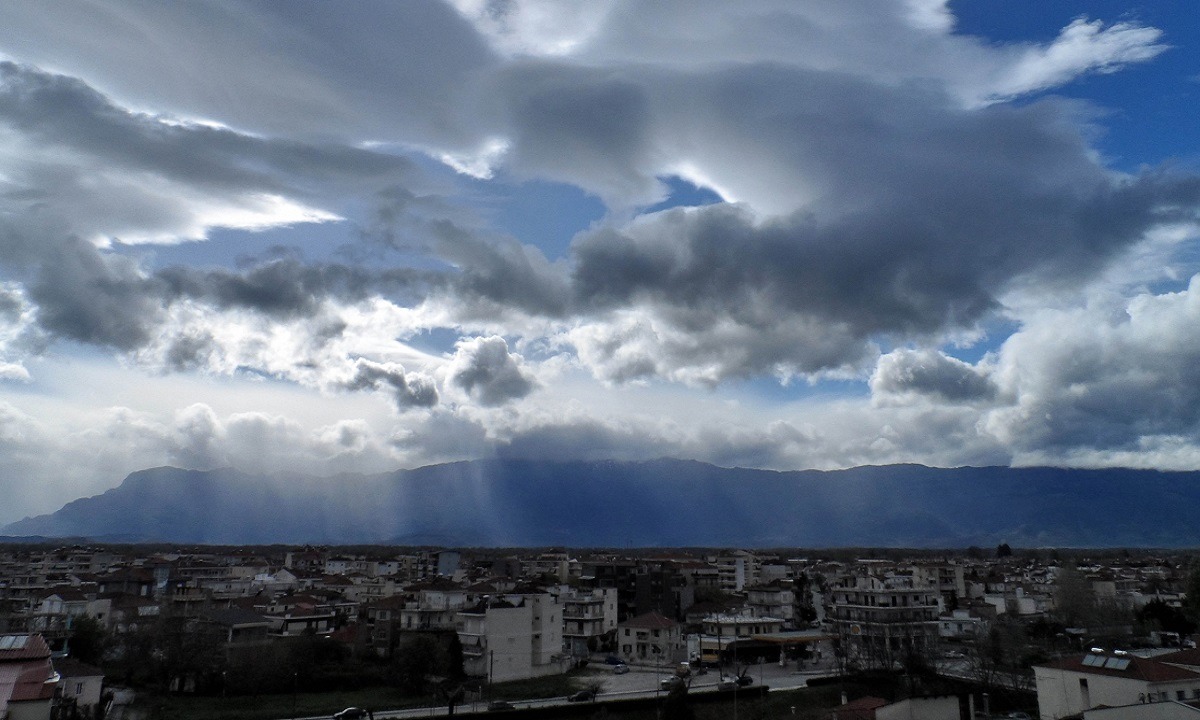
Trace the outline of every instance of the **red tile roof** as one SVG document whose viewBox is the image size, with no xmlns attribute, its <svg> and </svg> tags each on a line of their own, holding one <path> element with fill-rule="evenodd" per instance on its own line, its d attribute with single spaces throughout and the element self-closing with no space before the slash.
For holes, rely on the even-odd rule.
<svg viewBox="0 0 1200 720">
<path fill-rule="evenodd" d="M 1085 656 L 1080 655 L 1061 659 L 1041 666 L 1087 674 L 1131 678 L 1153 683 L 1200 679 L 1200 672 L 1183 668 L 1154 659 L 1139 658 L 1132 656 L 1122 656 L 1130 661 L 1129 666 L 1122 670 L 1112 668 L 1087 666 L 1082 663 Z"/>
<path fill-rule="evenodd" d="M 0 650 L 0 662 L 21 662 L 46 658 L 50 656 L 50 649 L 40 634 L 18 636 L 6 635 L 1 637 L 23 637 L 25 642 L 15 641 L 20 646 L 9 649 Z"/>
<path fill-rule="evenodd" d="M 1155 659 L 1159 661 L 1179 665 L 1200 666 L 1200 649 L 1185 649 L 1162 655 L 1156 656 Z"/>
<path fill-rule="evenodd" d="M 9 699 L 9 703 L 18 702 L 47 700 L 52 699 L 57 682 L 49 682 L 53 676 L 53 671 L 48 662 L 43 666 L 34 666 L 22 672 L 15 684 Z"/>
</svg>

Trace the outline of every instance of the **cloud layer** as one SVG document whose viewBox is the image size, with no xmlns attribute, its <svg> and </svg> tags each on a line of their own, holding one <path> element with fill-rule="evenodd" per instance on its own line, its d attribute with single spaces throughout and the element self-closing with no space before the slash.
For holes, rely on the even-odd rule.
<svg viewBox="0 0 1200 720">
<path fill-rule="evenodd" d="M 684 457 L 767 467 L 831 467 L 881 462 L 1133 464 L 1190 468 L 1196 459 L 1194 308 L 1200 176 L 1182 167 L 1115 171 L 1095 147 L 1103 109 L 1053 93 L 1083 77 L 1153 66 L 1174 40 L 1157 27 L 1068 16 L 1054 37 L 1004 44 L 962 34 L 947 2 L 677 3 L 596 2 L 580 7 L 534 0 L 275 5 L 231 0 L 203 5 L 104 0 L 86 4 L 17 0 L 0 8 L 0 384 L 21 391 L 3 408 L 9 483 L 49 477 L 38 459 L 67 446 L 128 448 L 69 481 L 74 492 L 151 463 L 349 470 L 481 456 Z M 604 216 L 578 222 L 578 234 L 541 247 L 498 219 L 496 204 L 561 187 L 604 203 Z M 120 363 L 130 402 L 100 406 L 59 378 L 73 364 Z M 173 376 L 244 389 L 222 405 L 201 393 L 166 402 L 137 392 L 140 379 Z M 90 435 L 48 409 L 75 405 L 106 428 Z M 671 207 L 686 182 L 722 200 L 702 207 Z M 328 418 L 303 403 L 279 411 L 299 391 L 346 414 Z"/>
</svg>

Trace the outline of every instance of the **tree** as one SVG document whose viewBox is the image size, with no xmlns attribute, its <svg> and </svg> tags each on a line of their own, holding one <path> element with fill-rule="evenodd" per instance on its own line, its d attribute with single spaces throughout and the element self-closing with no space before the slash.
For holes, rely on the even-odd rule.
<svg viewBox="0 0 1200 720">
<path fill-rule="evenodd" d="M 592 679 L 584 684 L 584 689 L 590 693 L 592 702 L 594 702 L 599 694 L 603 691 L 605 684 L 604 680 L 596 679 Z"/>
<path fill-rule="evenodd" d="M 694 720 L 695 716 L 690 704 L 687 683 L 680 682 L 674 684 L 663 701 L 662 710 L 662 720 Z"/>
<path fill-rule="evenodd" d="M 1068 627 L 1086 626 L 1095 620 L 1096 599 L 1093 591 L 1085 576 L 1069 564 L 1064 564 L 1059 570 L 1056 578 L 1055 599 L 1055 614 L 1058 620 Z"/>
<path fill-rule="evenodd" d="M 1012 557 L 1013 552 L 1009 544 L 1005 542 L 997 546 L 996 551 L 996 557 L 999 558 Z"/>
<path fill-rule="evenodd" d="M 92 665 L 99 665 L 103 659 L 109 643 L 108 633 L 98 620 L 90 616 L 84 615 L 73 620 L 68 646 L 70 651 L 70 655 L 82 662 Z"/>
<path fill-rule="evenodd" d="M 1188 618 L 1194 622 L 1200 622 L 1200 564 L 1193 564 L 1185 580 L 1184 588 L 1185 598 L 1183 604 L 1184 611 Z"/>
<path fill-rule="evenodd" d="M 421 694 L 424 690 L 426 675 L 434 674 L 438 671 L 439 647 L 437 642 L 430 634 L 420 633 L 410 638 L 397 649 L 393 657 L 393 668 L 397 684 L 402 691 L 408 694 Z"/>
<path fill-rule="evenodd" d="M 1169 605 L 1161 599 L 1154 599 L 1138 610 L 1137 619 L 1142 622 L 1156 624 L 1161 630 L 1176 633 L 1182 637 L 1187 636 L 1196 631 L 1197 624 L 1188 618 L 1184 612 Z"/>
</svg>

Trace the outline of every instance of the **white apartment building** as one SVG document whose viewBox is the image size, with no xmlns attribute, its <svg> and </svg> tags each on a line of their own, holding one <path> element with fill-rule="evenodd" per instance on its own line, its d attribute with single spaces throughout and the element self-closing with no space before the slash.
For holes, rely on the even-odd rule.
<svg viewBox="0 0 1200 720">
<path fill-rule="evenodd" d="M 591 590 L 579 590 L 563 587 L 556 592 L 562 607 L 563 626 L 562 630 L 563 648 L 567 654 L 576 657 L 586 657 L 590 652 L 589 643 L 593 638 L 597 639 L 617 628 L 617 607 L 618 603 L 617 590 L 613 588 L 598 588 Z"/>
<path fill-rule="evenodd" d="M 727 592 L 739 592 L 748 585 L 753 585 L 759 583 L 759 560 L 754 554 L 743 550 L 738 550 L 728 554 L 711 557 L 708 561 L 717 567 L 719 588 Z"/>
<path fill-rule="evenodd" d="M 1093 651 L 1083 655 L 1064 658 L 1046 665 L 1034 667 L 1040 718 L 1050 720 L 1073 716 L 1101 706 L 1114 707 L 1156 703 L 1189 701 L 1200 699 L 1200 671 L 1155 659 L 1143 658 L 1120 652 Z"/>
<path fill-rule="evenodd" d="M 562 646 L 562 607 L 556 598 L 547 593 L 509 595 L 485 599 L 476 605 L 458 611 L 457 630 L 463 649 L 465 671 L 468 675 L 486 678 L 490 683 L 524 679 L 562 672 L 565 668 Z"/>
</svg>

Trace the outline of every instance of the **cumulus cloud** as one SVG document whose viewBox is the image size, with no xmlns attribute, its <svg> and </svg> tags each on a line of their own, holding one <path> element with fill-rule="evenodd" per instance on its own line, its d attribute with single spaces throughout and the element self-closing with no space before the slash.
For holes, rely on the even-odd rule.
<svg viewBox="0 0 1200 720">
<path fill-rule="evenodd" d="M 386 389 L 391 393 L 398 409 L 402 411 L 416 407 L 431 407 L 438 402 L 438 394 L 435 382 L 423 374 L 406 372 L 403 366 L 395 363 L 381 363 L 361 358 L 355 362 L 353 377 L 341 384 L 345 390 Z"/>
<path fill-rule="evenodd" d="M 535 378 L 523 365 L 523 357 L 509 352 L 508 345 L 504 338 L 497 336 L 462 339 L 456 345 L 455 354 L 447 367 L 448 381 L 485 406 L 496 406 L 524 397 L 533 391 L 536 386 Z"/>
<path fill-rule="evenodd" d="M 944 160 L 909 167 L 909 194 L 896 206 L 881 192 L 868 207 L 850 215 L 800 214 L 762 223 L 744 208 L 727 205 L 664 212 L 619 230 L 605 229 L 577 240 L 573 278 L 580 308 L 618 313 L 598 326 L 586 323 L 570 335 L 585 359 L 596 363 L 604 375 L 618 379 L 647 374 L 720 380 L 730 376 L 810 374 L 859 366 L 871 356 L 873 337 L 928 341 L 971 326 L 1001 307 L 1001 297 L 1017 280 L 1067 286 L 1085 281 L 1117 253 L 1140 241 L 1149 229 L 1186 215 L 1200 196 L 1200 183 L 1195 178 L 1147 176 L 1127 182 L 1107 180 L 1079 154 L 1074 175 L 1057 163 L 1058 179 L 1042 176 L 1042 156 L 1031 157 L 1026 167 L 1011 157 L 999 175 Z M 1081 149 L 1069 142 L 1057 148 L 1068 158 Z M 856 197 L 873 197 L 869 186 Z M 1049 151 L 1059 144 L 1044 136 Z"/>
<path fill-rule="evenodd" d="M 870 386 L 873 396 L 883 402 L 911 397 L 929 397 L 945 403 L 969 403 L 992 400 L 996 394 L 996 388 L 986 373 L 969 364 L 932 349 L 913 350 L 901 349 L 881 356 L 870 381 Z"/>
<path fill-rule="evenodd" d="M 1193 329 L 1200 318 L 1200 276 L 1194 276 L 1185 290 L 1156 294 L 1143 291 L 1125 302 L 1118 298 L 1085 306 L 1041 311 L 1003 344 L 993 376 L 1003 393 L 1014 399 L 1011 406 L 997 410 L 987 418 L 987 428 L 1005 442 L 1039 457 L 1060 457 L 1120 451 L 1151 458 L 1180 441 L 1190 446 L 1200 439 L 1200 343 Z M 1168 465 L 1177 465 L 1166 451 L 1162 458 Z"/>
</svg>

